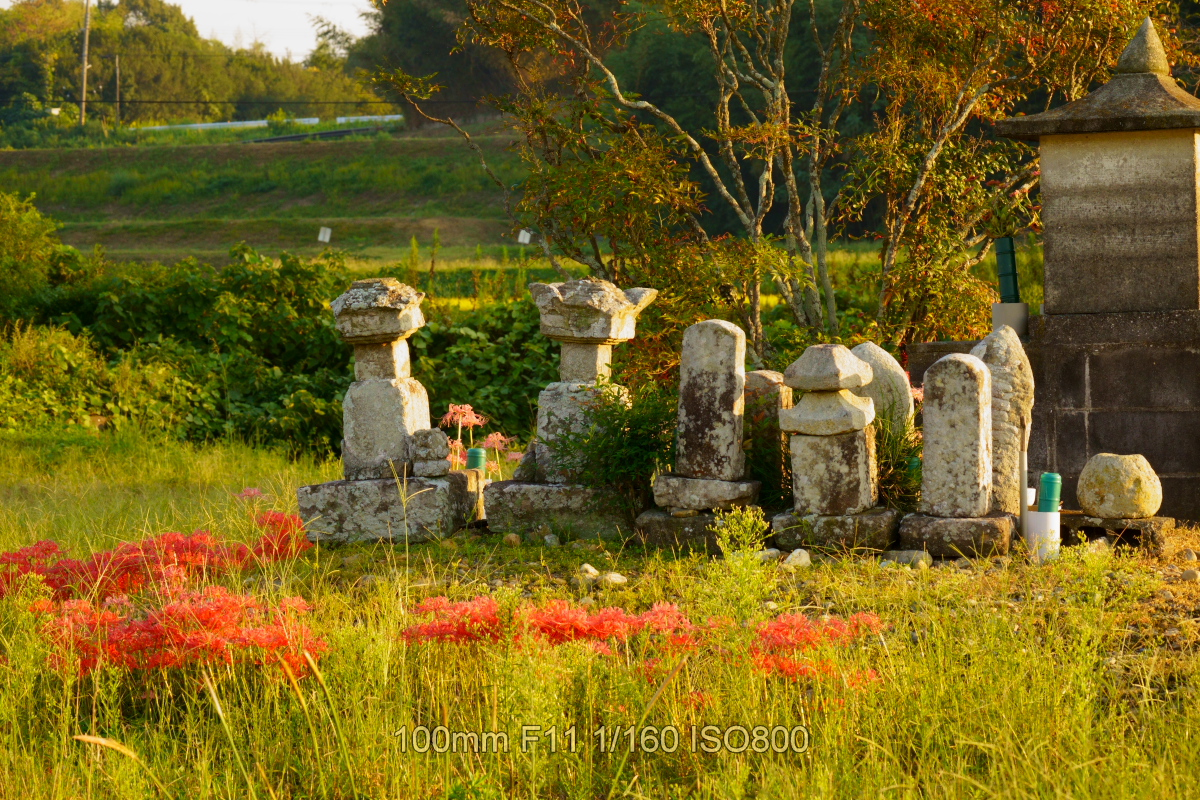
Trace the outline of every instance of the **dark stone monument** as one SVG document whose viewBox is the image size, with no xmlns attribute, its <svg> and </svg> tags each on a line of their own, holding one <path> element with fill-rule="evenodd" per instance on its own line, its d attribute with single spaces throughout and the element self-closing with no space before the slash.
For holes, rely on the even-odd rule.
<svg viewBox="0 0 1200 800">
<path fill-rule="evenodd" d="M 1113 80 L 1082 99 L 1044 113 L 1000 121 L 996 129 L 1005 136 L 1039 141 L 1045 249 L 1045 300 L 1043 316 L 1031 323 L 1029 349 L 1035 372 L 1036 389 L 1029 470 L 1062 473 L 1064 507 L 1076 507 L 1076 480 L 1090 456 L 1100 452 L 1144 455 L 1161 478 L 1164 500 L 1160 514 L 1200 521 L 1200 119 L 1200 101 L 1175 84 L 1154 25 L 1147 19 L 1119 60 Z"/>
</svg>

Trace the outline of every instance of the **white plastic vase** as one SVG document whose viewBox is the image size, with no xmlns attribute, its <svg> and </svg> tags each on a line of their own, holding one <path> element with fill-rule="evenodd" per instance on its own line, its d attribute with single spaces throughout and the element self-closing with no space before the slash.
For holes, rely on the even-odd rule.
<svg viewBox="0 0 1200 800">
<path fill-rule="evenodd" d="M 1027 511 L 1025 517 L 1025 529 L 1023 533 L 1032 560 L 1036 563 L 1045 563 L 1058 557 L 1061 546 L 1061 521 L 1060 512 Z"/>
</svg>

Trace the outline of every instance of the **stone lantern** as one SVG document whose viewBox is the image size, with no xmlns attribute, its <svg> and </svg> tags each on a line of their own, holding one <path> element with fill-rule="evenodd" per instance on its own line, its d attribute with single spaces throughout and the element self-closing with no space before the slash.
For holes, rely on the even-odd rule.
<svg viewBox="0 0 1200 800">
<path fill-rule="evenodd" d="M 623 391 L 622 387 L 608 385 L 613 345 L 635 338 L 636 317 L 657 297 L 657 289 L 639 288 L 624 290 L 607 281 L 586 278 L 559 283 L 530 285 L 530 292 L 539 309 L 542 334 L 562 344 L 559 381 L 548 385 L 538 396 L 537 436 L 524 455 L 513 480 L 491 483 L 484 492 L 489 529 L 494 532 L 525 534 L 537 531 L 562 532 L 589 538 L 617 536 L 620 529 L 630 533 L 633 516 L 614 491 L 572 484 L 570 473 L 556 462 L 555 443 L 564 433 L 586 430 L 589 405 L 602 390 Z"/>
<path fill-rule="evenodd" d="M 1064 505 L 1072 507 L 1076 480 L 1090 457 L 1101 452 L 1144 454 L 1162 479 L 1164 513 L 1200 520 L 1200 300 L 1200 101 L 1177 85 L 1152 22 L 1148 17 L 1119 59 L 1111 81 L 1079 100 L 1043 113 L 1000 121 L 996 129 L 1007 137 L 1038 141 L 1041 161 L 1041 199 L 1044 227 L 1045 301 L 1041 321 L 1032 326 L 1028 349 L 1033 363 L 1037 397 L 1030 449 L 1030 469 L 1062 473 Z"/>
<path fill-rule="evenodd" d="M 419 307 L 425 295 L 391 277 L 357 281 L 331 304 L 338 331 L 354 348 L 355 378 L 343 401 L 343 467 L 346 480 L 301 487 L 297 490 L 299 508 L 311 540 L 319 542 L 402 541 L 418 542 L 451 534 L 482 514 L 482 470 L 450 471 L 448 439 L 441 430 L 431 429 L 428 399 L 424 386 L 412 377 L 407 339 L 426 322 Z"/>
</svg>

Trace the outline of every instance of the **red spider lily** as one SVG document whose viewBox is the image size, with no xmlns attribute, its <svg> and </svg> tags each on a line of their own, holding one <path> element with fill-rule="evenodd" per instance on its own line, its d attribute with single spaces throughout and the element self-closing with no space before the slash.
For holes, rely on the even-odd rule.
<svg viewBox="0 0 1200 800">
<path fill-rule="evenodd" d="M 44 632 L 60 651 L 56 659 L 60 668 L 68 663 L 67 652 L 76 655 L 80 674 L 87 674 L 105 662 L 132 670 L 151 670 L 209 664 L 231 664 L 241 660 L 261 664 L 282 659 L 297 675 L 306 673 L 305 652 L 316 658 L 329 649 L 327 644 L 296 619 L 309 608 L 300 598 L 290 598 L 272 607 L 253 597 L 235 594 L 221 586 L 208 586 L 198 591 L 183 592 L 159 607 L 152 604 L 141 611 L 129 604 L 127 600 L 113 604 L 79 600 L 66 600 L 44 626 Z"/>
<path fill-rule="evenodd" d="M 502 632 L 498 603 L 490 597 L 482 596 L 470 601 L 454 602 L 443 596 L 427 599 L 414 610 L 419 614 L 430 614 L 434 617 L 433 621 L 411 626 L 401 633 L 406 642 L 437 641 L 464 643 L 484 640 L 499 641 Z"/>
<path fill-rule="evenodd" d="M 518 461 L 522 459 L 524 455 L 523 451 L 517 450 L 509 451 L 505 454 L 506 460 L 513 461 Z"/>
<path fill-rule="evenodd" d="M 457 405 L 450 403 L 448 413 L 444 415 L 440 422 L 440 427 L 446 427 L 457 426 L 457 432 L 456 437 L 461 441 L 461 432 L 464 427 L 468 429 L 472 447 L 473 445 L 473 429 L 486 424 L 488 419 L 476 413 L 470 404 Z"/>
<path fill-rule="evenodd" d="M 261 489 L 255 488 L 244 488 L 241 493 L 234 495 L 235 498 L 242 499 L 251 499 L 265 496 Z"/>
<path fill-rule="evenodd" d="M 304 538 L 300 517 L 267 511 L 255 520 L 266 532 L 252 548 L 239 543 L 218 542 L 208 531 L 197 531 L 190 535 L 170 532 L 135 543 L 121 543 L 111 550 L 98 552 L 82 560 L 68 558 L 55 542 L 42 541 L 13 552 L 0 554 L 0 596 L 4 596 L 20 576 L 28 574 L 40 575 L 59 601 L 82 597 L 104 600 L 113 596 L 135 594 L 151 584 L 169 592 L 179 589 L 193 579 L 241 571 L 256 561 L 269 563 L 292 557 L 313 546 Z"/>
<path fill-rule="evenodd" d="M 480 445 L 484 448 L 498 450 L 505 450 L 514 441 L 514 437 L 509 437 L 500 432 L 492 432 L 486 437 Z"/>
<path fill-rule="evenodd" d="M 449 442 L 450 453 L 449 458 L 452 468 L 461 468 L 466 466 L 466 449 L 460 439 L 450 439 Z"/>
</svg>

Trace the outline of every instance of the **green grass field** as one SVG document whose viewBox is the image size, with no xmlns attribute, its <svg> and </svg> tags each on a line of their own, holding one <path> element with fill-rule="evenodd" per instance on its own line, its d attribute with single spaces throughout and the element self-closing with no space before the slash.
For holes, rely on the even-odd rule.
<svg viewBox="0 0 1200 800">
<path fill-rule="evenodd" d="M 63 222 L 63 241 L 86 250 L 102 244 L 113 259 L 173 262 L 190 256 L 218 261 L 239 240 L 267 249 L 314 253 L 325 247 L 316 240 L 321 225 L 333 228 L 333 246 L 367 254 L 400 253 L 415 235 L 428 247 L 437 228 L 443 245 L 469 248 L 513 244 L 504 237 L 510 226 L 503 213 L 503 199 L 460 138 L 431 131 L 423 135 L 381 136 L 356 140 L 0 151 L 0 183 L 9 191 L 36 195 L 39 209 Z M 512 137 L 482 129 L 476 138 L 500 178 L 509 184 L 520 179 L 518 160 L 508 149 Z"/>
<path fill-rule="evenodd" d="M 1199 770 L 1196 642 L 1200 585 L 1179 583 L 1177 559 L 1071 552 L 1051 566 L 1029 566 L 1022 556 L 921 570 L 880 566 L 875 560 L 835 558 L 793 574 L 740 556 L 714 561 L 611 545 L 605 550 L 502 546 L 496 536 L 461 535 L 433 544 L 316 550 L 264 570 L 214 579 L 233 590 L 273 599 L 299 594 L 313 606 L 309 622 L 331 647 L 320 661 L 321 681 L 310 675 L 292 687 L 275 664 L 214 667 L 209 691 L 198 668 L 137 675 L 109 667 L 81 680 L 56 663 L 29 607 L 37 587 L 0 599 L 0 784 L 32 797 L 276 797 L 583 798 L 1004 797 L 1157 798 L 1194 796 Z M 338 464 L 297 460 L 231 443 L 194 447 L 146 439 L 134 433 L 4 435 L 0 456 L 0 547 L 7 550 L 51 537 L 77 556 L 169 530 L 208 529 L 221 538 L 247 540 L 255 534 L 250 516 L 261 510 L 293 511 L 296 486 L 337 477 Z M 444 594 L 458 600 L 490 595 L 506 608 L 556 599 L 643 613 L 655 602 L 674 602 L 695 621 L 721 615 L 740 621 L 722 647 L 702 645 L 653 665 L 640 658 L 656 646 L 643 633 L 605 656 L 584 642 L 554 646 L 537 637 L 470 644 L 406 642 L 400 631 L 425 618 L 414 612 L 421 599 Z M 885 628 L 848 646 L 817 646 L 808 656 L 823 667 L 819 678 L 790 679 L 760 671 L 736 633 L 789 613 L 844 618 L 862 611 L 879 615 Z M 804 753 L 693 752 L 689 731 L 701 725 L 805 728 L 810 736 Z M 508 751 L 488 752 L 418 752 L 417 727 L 440 725 L 455 732 L 506 732 Z M 628 576 L 626 586 L 584 592 L 569 583 L 583 561 Z M 638 727 L 636 752 L 611 746 L 616 725 Z M 682 746 L 662 752 L 662 729 L 682 730 Z M 250 501 L 233 497 L 248 486 L 265 494 Z M 76 735 L 102 737 L 110 746 L 81 743 Z M 878 679 L 854 683 L 866 669 Z M 603 752 L 595 730 L 610 736 Z M 576 749 L 565 737 L 575 727 Z"/>
</svg>

